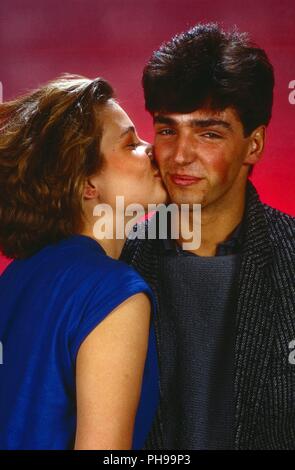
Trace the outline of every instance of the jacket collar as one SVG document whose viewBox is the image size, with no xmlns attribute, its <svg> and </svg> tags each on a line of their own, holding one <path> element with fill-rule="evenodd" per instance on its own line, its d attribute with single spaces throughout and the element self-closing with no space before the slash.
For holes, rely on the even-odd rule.
<svg viewBox="0 0 295 470">
<path fill-rule="evenodd" d="M 270 237 L 269 236 L 263 205 L 254 186 L 250 180 L 248 180 L 246 190 L 246 204 L 244 218 L 244 232 L 242 253 L 245 257 L 249 257 L 257 266 L 262 267 L 267 265 L 271 260 L 273 255 Z"/>
</svg>

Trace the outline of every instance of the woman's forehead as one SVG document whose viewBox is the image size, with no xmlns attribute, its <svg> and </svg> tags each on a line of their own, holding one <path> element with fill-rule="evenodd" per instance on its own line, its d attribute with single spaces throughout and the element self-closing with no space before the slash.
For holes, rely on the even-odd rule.
<svg viewBox="0 0 295 470">
<path fill-rule="evenodd" d="M 121 134 L 122 130 L 135 126 L 127 114 L 119 104 L 114 101 L 110 100 L 106 104 L 101 114 L 101 117 L 103 122 L 103 126 L 106 132 L 108 130 L 111 132 L 117 132 Z"/>
</svg>

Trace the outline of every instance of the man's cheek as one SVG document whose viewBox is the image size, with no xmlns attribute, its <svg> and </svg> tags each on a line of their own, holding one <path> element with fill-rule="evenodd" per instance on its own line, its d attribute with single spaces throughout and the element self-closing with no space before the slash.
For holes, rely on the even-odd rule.
<svg viewBox="0 0 295 470">
<path fill-rule="evenodd" d="M 228 180 L 229 172 L 229 164 L 225 159 L 221 158 L 212 161 L 211 164 L 212 169 L 215 174 L 216 177 L 221 184 L 225 184 Z"/>
<path fill-rule="evenodd" d="M 171 156 L 172 152 L 171 148 L 167 144 L 159 143 L 155 142 L 154 149 L 154 157 L 158 164 L 166 160 Z"/>
</svg>

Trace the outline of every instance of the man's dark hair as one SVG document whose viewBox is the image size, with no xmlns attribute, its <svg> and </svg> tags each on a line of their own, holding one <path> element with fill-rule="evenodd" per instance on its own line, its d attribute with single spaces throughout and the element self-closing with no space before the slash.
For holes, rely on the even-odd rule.
<svg viewBox="0 0 295 470">
<path fill-rule="evenodd" d="M 265 52 L 250 41 L 246 33 L 241 33 L 236 30 L 225 32 L 215 23 L 199 24 L 185 32 L 175 36 L 170 41 L 165 43 L 154 53 L 144 69 L 142 82 L 144 90 L 146 109 L 150 112 L 173 112 L 188 113 L 202 107 L 208 107 L 215 110 L 222 110 L 228 107 L 234 107 L 243 125 L 245 137 L 250 135 L 252 131 L 260 125 L 266 125 L 270 122 L 272 108 L 274 80 L 273 68 Z"/>
</svg>

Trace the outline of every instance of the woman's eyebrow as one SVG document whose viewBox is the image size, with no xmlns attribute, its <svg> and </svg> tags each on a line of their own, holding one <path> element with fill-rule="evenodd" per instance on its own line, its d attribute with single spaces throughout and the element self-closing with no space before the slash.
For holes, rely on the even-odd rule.
<svg viewBox="0 0 295 470">
<path fill-rule="evenodd" d="M 128 128 L 124 128 L 126 129 L 121 133 L 119 138 L 121 139 L 122 138 L 127 134 L 130 132 L 133 132 L 135 135 L 135 130 L 134 126 L 129 126 Z"/>
</svg>

